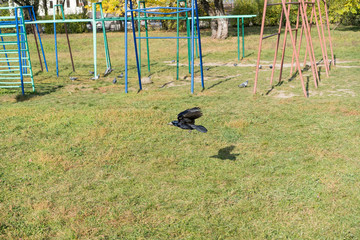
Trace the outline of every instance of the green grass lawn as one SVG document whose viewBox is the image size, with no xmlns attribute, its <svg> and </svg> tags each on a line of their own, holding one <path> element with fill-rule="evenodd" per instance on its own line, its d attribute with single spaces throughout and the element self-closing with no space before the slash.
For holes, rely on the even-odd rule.
<svg viewBox="0 0 360 240">
<path fill-rule="evenodd" d="M 211 68 L 204 72 L 206 89 L 201 91 L 199 68 L 196 67 L 196 94 L 190 95 L 190 76 L 187 71 L 186 42 L 182 41 L 180 79 L 176 80 L 176 69 L 171 62 L 176 56 L 176 40 L 151 40 L 151 73 L 153 84 L 144 85 L 144 90 L 138 93 L 134 55 L 132 44 L 129 53 L 129 93 L 125 95 L 123 79 L 113 86 L 112 79 L 124 71 L 124 33 L 109 33 L 109 43 L 114 71 L 111 75 L 96 81 L 91 80 L 88 71 L 92 69 L 92 34 L 70 35 L 77 72 L 72 73 L 64 34 L 59 36 L 60 77 L 56 79 L 53 35 L 43 36 L 50 73 L 41 72 L 33 39 L 29 36 L 37 92 L 33 95 L 28 88 L 25 97 L 19 95 L 21 90 L 0 90 L 0 239 L 261 239 L 360 239 L 360 80 L 360 28 L 339 27 L 331 33 L 338 66 L 332 68 L 328 79 L 322 66 L 320 87 L 315 90 L 310 70 L 304 73 L 308 78 L 309 99 L 303 96 L 299 78 L 287 81 L 291 68 L 285 68 L 283 82 L 270 91 L 269 81 L 271 72 L 268 66 L 272 62 L 275 39 L 265 39 L 257 94 L 252 94 L 255 75 L 259 27 L 246 28 L 246 57 L 238 64 L 236 36 L 223 41 L 209 39 L 208 32 L 204 32 L 203 43 L 204 63 Z M 205 134 L 185 131 L 165 124 L 176 119 L 178 112 L 195 106 L 202 107 L 204 116 L 197 121 L 210 130 Z M 105 56 L 100 33 L 98 34 L 98 70 L 105 72 Z M 314 31 L 314 42 L 317 59 L 321 59 L 321 51 Z M 147 76 L 144 41 L 142 73 Z M 152 36 L 174 35 L 173 32 L 150 32 Z M 241 89 L 236 86 L 248 79 L 250 87 Z M 290 62 L 292 52 L 289 44 L 285 62 Z M 68 76 L 78 76 L 78 81 L 70 81 Z"/>
</svg>

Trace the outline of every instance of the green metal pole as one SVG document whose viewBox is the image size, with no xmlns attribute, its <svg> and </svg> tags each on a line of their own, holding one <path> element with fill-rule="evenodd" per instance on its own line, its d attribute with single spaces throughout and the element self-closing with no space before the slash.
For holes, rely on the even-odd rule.
<svg viewBox="0 0 360 240">
<path fill-rule="evenodd" d="M 106 62 L 107 68 L 111 68 L 110 56 L 109 51 L 107 37 L 106 33 L 105 24 L 103 20 L 102 22 L 102 26 L 104 41 L 105 52 L 106 58 Z M 102 7 L 102 3 L 100 3 L 102 2 L 98 3 L 100 7 L 100 13 L 101 19 L 104 19 L 103 9 Z"/>
<path fill-rule="evenodd" d="M 149 40 L 148 38 L 146 39 L 147 47 L 147 51 L 148 71 L 150 74 L 150 62 L 149 47 Z M 147 20 L 143 20 L 145 21 L 145 30 L 146 36 L 147 38 L 148 36 L 148 29 Z M 145 3 L 145 1 L 143 1 L 143 8 L 146 8 Z M 146 13 L 144 13 L 144 17 L 146 18 L 147 17 Z"/>
<path fill-rule="evenodd" d="M 240 47 L 239 32 L 239 18 L 237 18 L 237 38 L 238 52 L 238 59 L 240 62 Z"/>
<path fill-rule="evenodd" d="M 176 59 L 177 64 L 176 62 L 177 68 L 177 75 L 176 79 L 179 80 L 179 38 L 177 38 L 177 61 Z M 179 37 L 179 13 L 177 13 L 177 37 Z M 177 1 L 177 8 L 179 8 L 179 1 Z"/>
<path fill-rule="evenodd" d="M 96 30 L 96 3 L 93 3 L 92 6 L 93 19 L 92 19 L 93 37 L 93 48 L 94 66 L 94 76 L 96 79 L 97 73 L 97 47 Z"/>
<path fill-rule="evenodd" d="M 245 57 L 245 48 L 244 33 L 244 18 L 242 18 L 242 53 L 244 59 Z"/>
<path fill-rule="evenodd" d="M 139 36 L 138 43 L 138 47 L 139 68 L 140 76 L 141 74 L 141 38 L 140 40 L 141 34 L 141 27 L 140 12 L 136 13 L 138 14 L 138 38 Z M 138 9 L 140 9 L 140 1 L 138 1 Z M 133 40 L 136 41 L 136 39 Z"/>
</svg>

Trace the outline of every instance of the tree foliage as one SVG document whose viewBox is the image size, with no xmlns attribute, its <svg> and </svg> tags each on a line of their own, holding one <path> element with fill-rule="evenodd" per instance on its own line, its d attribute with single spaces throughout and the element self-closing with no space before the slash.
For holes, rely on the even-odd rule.
<svg viewBox="0 0 360 240">
<path fill-rule="evenodd" d="M 327 0 L 326 2 L 327 4 L 328 14 L 330 22 L 334 23 L 353 24 L 360 25 L 360 0 Z M 257 17 L 245 20 L 245 23 L 249 24 L 250 20 L 253 24 L 260 25 L 261 22 L 264 4 L 264 0 L 235 0 L 235 7 L 232 13 L 237 15 L 246 14 L 256 14 Z M 280 6 L 267 7 L 266 25 L 277 25 L 280 17 L 281 10 Z M 296 7 L 293 7 L 292 15 L 290 14 L 291 21 L 294 23 L 296 20 Z M 320 0 L 321 6 L 322 15 L 325 16 L 325 10 L 324 5 L 322 0 Z"/>
<path fill-rule="evenodd" d="M 339 22 L 345 24 L 355 24 L 359 25 L 360 23 L 360 0 L 334 0 L 328 2 L 330 19 L 333 22 Z"/>
<path fill-rule="evenodd" d="M 20 6 L 33 6 L 34 8 L 35 14 L 39 13 L 38 12 L 39 7 L 40 3 L 40 1 L 38 0 L 13 0 L 14 3 Z"/>
</svg>

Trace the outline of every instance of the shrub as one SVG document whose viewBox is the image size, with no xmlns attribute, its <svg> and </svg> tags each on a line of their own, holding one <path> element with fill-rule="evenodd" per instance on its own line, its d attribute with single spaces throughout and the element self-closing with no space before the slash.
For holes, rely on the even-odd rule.
<svg viewBox="0 0 360 240">
<path fill-rule="evenodd" d="M 86 32 L 88 31 L 86 27 L 87 22 L 77 22 L 75 23 L 67 23 L 67 28 L 69 33 L 81 33 Z M 52 23 L 48 23 L 50 24 L 46 24 L 42 25 L 44 33 L 50 34 L 54 33 L 54 28 Z M 85 19 L 88 17 L 84 14 L 71 14 L 64 17 L 67 19 Z M 57 24 L 56 27 L 57 33 L 65 33 L 64 24 Z M 52 20 L 53 18 L 54 17 L 49 15 L 44 17 L 39 17 L 38 20 Z M 62 19 L 62 15 L 56 15 L 56 19 Z M 91 19 L 89 19 L 90 23 Z"/>
</svg>

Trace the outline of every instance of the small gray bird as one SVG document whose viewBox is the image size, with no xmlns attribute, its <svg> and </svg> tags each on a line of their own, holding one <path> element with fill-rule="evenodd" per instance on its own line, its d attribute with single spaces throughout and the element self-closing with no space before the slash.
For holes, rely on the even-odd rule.
<svg viewBox="0 0 360 240">
<path fill-rule="evenodd" d="M 112 82 L 114 83 L 112 84 L 116 84 L 117 83 L 117 79 L 115 77 Z"/>
<path fill-rule="evenodd" d="M 89 71 L 90 76 L 91 75 L 95 73 L 93 71 Z"/>
<path fill-rule="evenodd" d="M 104 76 L 106 76 L 110 74 L 113 70 L 113 68 L 112 70 L 109 66 L 109 68 L 107 68 L 104 74 Z"/>
<path fill-rule="evenodd" d="M 209 71 L 211 69 L 208 67 L 207 66 L 206 71 Z"/>
<path fill-rule="evenodd" d="M 259 65 L 259 69 L 262 69 L 262 65 Z"/>
<path fill-rule="evenodd" d="M 173 63 L 175 63 L 175 60 L 170 61 Z"/>
<path fill-rule="evenodd" d="M 71 78 L 69 79 L 73 81 L 79 79 L 76 77 L 69 77 Z"/>
<path fill-rule="evenodd" d="M 234 63 L 235 68 L 238 64 L 236 63 Z"/>
<path fill-rule="evenodd" d="M 98 80 L 100 78 L 100 74 L 98 74 L 98 75 L 90 79 L 93 80 Z"/>
<path fill-rule="evenodd" d="M 123 78 L 123 73 L 122 73 L 118 76 L 116 77 L 120 78 Z"/>
<path fill-rule="evenodd" d="M 248 83 L 248 80 L 242 83 L 243 84 L 238 85 L 239 88 L 243 88 L 247 87 Z"/>
</svg>

